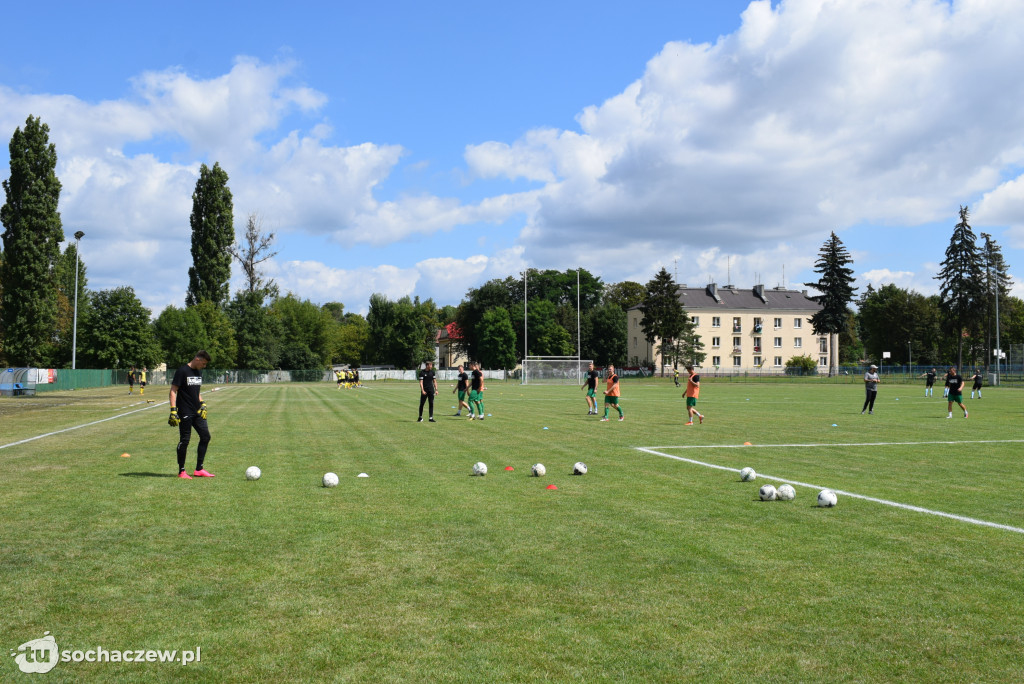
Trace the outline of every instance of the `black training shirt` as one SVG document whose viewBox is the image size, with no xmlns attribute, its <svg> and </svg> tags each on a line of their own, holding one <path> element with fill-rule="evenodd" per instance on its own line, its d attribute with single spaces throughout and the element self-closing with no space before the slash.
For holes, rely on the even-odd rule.
<svg viewBox="0 0 1024 684">
<path fill-rule="evenodd" d="M 186 363 L 176 371 L 171 384 L 177 386 L 176 407 L 180 415 L 193 415 L 197 413 L 201 402 L 199 398 L 201 390 L 202 378 L 200 371 L 194 369 Z"/>
<path fill-rule="evenodd" d="M 464 371 L 458 375 L 458 380 L 457 391 L 465 391 L 468 386 L 469 377 Z"/>
<path fill-rule="evenodd" d="M 421 378 L 423 389 L 426 394 L 435 394 L 435 374 L 433 370 L 425 370 L 421 373 Z"/>
</svg>

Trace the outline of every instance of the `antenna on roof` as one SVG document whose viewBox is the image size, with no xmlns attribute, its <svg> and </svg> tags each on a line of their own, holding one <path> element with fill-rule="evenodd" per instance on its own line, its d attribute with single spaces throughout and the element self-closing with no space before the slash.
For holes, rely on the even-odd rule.
<svg viewBox="0 0 1024 684">
<path fill-rule="evenodd" d="M 731 284 L 731 256 L 727 256 L 727 283 L 726 281 L 727 286 Z"/>
</svg>

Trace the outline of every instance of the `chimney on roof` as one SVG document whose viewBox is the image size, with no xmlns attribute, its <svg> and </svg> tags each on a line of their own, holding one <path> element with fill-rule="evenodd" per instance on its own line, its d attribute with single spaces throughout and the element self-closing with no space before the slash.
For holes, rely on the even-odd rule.
<svg viewBox="0 0 1024 684">
<path fill-rule="evenodd" d="M 709 283 L 706 289 L 707 292 L 716 302 L 720 303 L 722 301 L 717 292 L 717 283 Z"/>
<path fill-rule="evenodd" d="M 758 297 L 763 303 L 768 303 L 764 295 L 764 284 L 758 284 L 753 286 L 753 291 L 754 295 Z"/>
</svg>

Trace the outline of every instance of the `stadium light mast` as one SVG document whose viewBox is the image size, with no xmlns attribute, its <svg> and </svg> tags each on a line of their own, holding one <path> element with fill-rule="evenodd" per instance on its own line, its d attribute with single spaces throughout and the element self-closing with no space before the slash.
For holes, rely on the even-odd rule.
<svg viewBox="0 0 1024 684">
<path fill-rule="evenodd" d="M 84 232 L 80 230 L 74 233 L 76 244 L 76 260 L 75 283 L 74 313 L 73 316 L 73 337 L 72 360 L 72 369 L 76 369 L 77 333 L 77 319 L 78 289 L 78 283 L 81 260 L 80 261 L 79 247 L 80 239 L 84 236 Z"/>
<path fill-rule="evenodd" d="M 528 345 L 528 332 L 527 319 L 528 297 L 527 287 L 528 271 L 528 264 L 524 269 L 524 344 L 523 367 L 523 373 L 522 384 L 527 384 L 527 379 L 526 375 L 527 371 Z"/>
<path fill-rule="evenodd" d="M 580 285 L 580 269 L 578 266 L 577 271 L 577 362 L 579 362 L 581 358 L 581 336 L 580 313 L 581 302 Z"/>
</svg>

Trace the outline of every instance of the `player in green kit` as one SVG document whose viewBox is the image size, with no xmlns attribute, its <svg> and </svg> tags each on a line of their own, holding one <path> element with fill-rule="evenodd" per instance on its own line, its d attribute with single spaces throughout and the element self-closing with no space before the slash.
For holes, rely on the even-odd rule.
<svg viewBox="0 0 1024 684">
<path fill-rule="evenodd" d="M 588 406 L 588 415 L 598 415 L 596 399 L 596 390 L 599 374 L 595 369 L 594 364 L 590 362 L 585 382 L 581 387 L 581 391 L 585 386 L 587 389 L 586 399 Z"/>
<path fill-rule="evenodd" d="M 458 367 L 458 382 L 456 387 L 453 391 L 453 393 L 457 392 L 458 400 L 458 410 L 455 416 L 461 416 L 461 411 L 464 406 L 468 411 L 471 418 L 473 415 L 473 411 L 469 404 L 466 400 L 467 396 L 469 377 L 464 370 L 464 366 L 460 364 Z"/>
<path fill-rule="evenodd" d="M 484 411 L 483 393 L 485 390 L 483 375 L 479 362 L 475 362 L 471 364 L 472 371 L 469 398 L 469 402 L 471 414 L 468 419 L 472 419 L 484 420 L 485 416 Z"/>
</svg>

